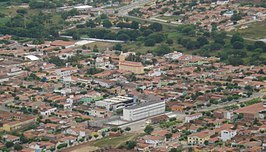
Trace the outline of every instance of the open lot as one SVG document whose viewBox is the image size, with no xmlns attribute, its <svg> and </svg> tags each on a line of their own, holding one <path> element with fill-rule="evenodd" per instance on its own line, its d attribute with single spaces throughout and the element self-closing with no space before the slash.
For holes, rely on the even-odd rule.
<svg viewBox="0 0 266 152">
<path fill-rule="evenodd" d="M 260 21 L 262 22 L 257 22 L 246 25 L 248 26 L 248 28 L 240 30 L 230 32 L 233 34 L 238 32 L 239 33 L 244 37 L 248 38 L 257 39 L 262 39 L 266 38 L 266 21 Z"/>
<path fill-rule="evenodd" d="M 130 133 L 132 134 L 128 134 L 117 137 L 109 137 L 103 138 L 99 140 L 93 142 L 90 144 L 96 147 L 104 147 L 111 146 L 116 148 L 122 145 L 127 141 L 136 139 L 139 135 L 140 134 L 134 134 Z"/>
</svg>

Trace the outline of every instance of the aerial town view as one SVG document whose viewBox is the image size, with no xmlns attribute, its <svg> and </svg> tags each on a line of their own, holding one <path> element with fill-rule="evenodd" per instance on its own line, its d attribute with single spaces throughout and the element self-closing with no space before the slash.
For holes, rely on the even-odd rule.
<svg viewBox="0 0 266 152">
<path fill-rule="evenodd" d="M 209 152 L 266 152 L 266 0 L 0 0 L 0 152 Z"/>
</svg>

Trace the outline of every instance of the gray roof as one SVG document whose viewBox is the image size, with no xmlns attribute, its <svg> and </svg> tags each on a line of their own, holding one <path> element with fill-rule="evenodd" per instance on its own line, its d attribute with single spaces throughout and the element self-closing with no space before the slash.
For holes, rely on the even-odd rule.
<svg viewBox="0 0 266 152">
<path fill-rule="evenodd" d="M 139 103 L 139 104 L 132 106 L 124 108 L 127 109 L 136 109 L 142 107 L 143 107 L 154 104 L 162 102 L 165 102 L 163 101 L 151 101 L 149 102 Z"/>
</svg>

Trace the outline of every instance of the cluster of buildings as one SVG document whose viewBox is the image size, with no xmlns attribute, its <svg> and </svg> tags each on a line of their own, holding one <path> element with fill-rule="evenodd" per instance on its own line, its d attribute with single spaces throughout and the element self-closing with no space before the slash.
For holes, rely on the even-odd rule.
<svg viewBox="0 0 266 152">
<path fill-rule="evenodd" d="M 137 139 L 137 145 L 136 149 L 140 151 L 168 151 L 174 148 L 178 150 L 187 151 L 259 151 L 263 151 L 266 149 L 265 128 L 265 115 L 266 107 L 264 102 L 260 102 L 255 104 L 234 110 L 232 109 L 221 109 L 206 113 L 196 113 L 191 115 L 185 116 L 185 119 L 191 121 L 186 121 L 182 123 L 172 123 L 171 126 L 159 128 L 154 131 L 149 135 L 142 136 Z M 162 122 L 171 122 L 169 118 L 159 122 L 153 121 L 162 124 Z M 230 113 L 232 117 L 227 117 L 228 113 Z M 156 119 L 161 120 L 158 116 Z"/>
<path fill-rule="evenodd" d="M 138 56 L 132 52 L 125 53 L 107 49 L 102 52 L 94 52 L 80 44 L 85 45 L 93 42 L 58 41 L 48 42 L 39 45 L 27 44 L 21 44 L 8 38 L 9 44 L 2 44 L 0 51 L 0 131 L 4 132 L 0 142 L 0 148 L 6 148 L 7 143 L 20 144 L 24 151 L 32 151 L 59 150 L 114 134 L 110 128 L 141 121 L 152 123 L 160 123 L 162 131 L 155 130 L 152 134 L 143 136 L 138 139 L 136 148 L 140 150 L 151 149 L 169 149 L 175 147 L 217 148 L 212 146 L 221 142 L 230 143 L 223 148 L 234 148 L 243 144 L 247 149 L 257 147 L 261 148 L 265 141 L 259 138 L 266 137 L 261 133 L 265 124 L 265 107 L 261 101 L 250 104 L 241 104 L 241 100 L 247 100 L 255 97 L 262 98 L 266 84 L 263 80 L 265 76 L 266 66 L 232 66 L 219 62 L 218 58 L 213 57 L 209 58 L 175 52 L 159 57 L 149 53 L 139 56 L 140 61 L 130 61 L 129 56 Z M 237 104 L 237 109 L 221 111 L 215 111 L 208 115 L 201 111 L 209 111 L 208 108 L 218 107 L 222 108 L 232 104 Z M 249 145 L 248 140 L 240 140 L 245 135 L 252 136 L 254 145 Z M 134 129 L 137 133 L 144 132 L 141 128 Z M 255 125 L 256 130 L 251 126 L 252 121 Z M 21 136 L 13 133 L 20 132 Z M 169 112 L 175 115 L 170 117 Z M 178 121 L 173 119 L 178 116 Z M 237 121 L 242 119 L 247 121 Z M 13 146 L 8 148 L 13 150 Z"/>
<path fill-rule="evenodd" d="M 242 29 L 246 27 L 245 24 L 258 21 L 263 21 L 266 16 L 266 9 L 262 7 L 244 6 L 240 6 L 238 2 L 232 1 L 222 0 L 218 0 L 215 2 L 211 1 L 195 3 L 192 1 L 187 1 L 185 2 L 178 0 L 175 3 L 171 1 L 165 1 L 157 2 L 150 6 L 146 6 L 140 9 L 143 18 L 149 18 L 154 20 L 176 24 L 192 24 L 197 25 L 203 29 L 212 30 L 214 24 L 220 30 L 224 30 L 228 31 L 233 30 L 237 30 L 235 25 L 242 25 L 238 28 Z M 232 16 L 237 14 L 242 17 L 237 22 L 231 19 Z"/>
</svg>

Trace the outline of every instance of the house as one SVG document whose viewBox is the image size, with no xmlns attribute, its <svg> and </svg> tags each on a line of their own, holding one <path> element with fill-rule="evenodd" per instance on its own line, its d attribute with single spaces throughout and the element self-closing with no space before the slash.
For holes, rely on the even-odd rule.
<svg viewBox="0 0 266 152">
<path fill-rule="evenodd" d="M 52 107 L 44 105 L 39 107 L 40 109 L 40 114 L 43 116 L 48 116 L 55 112 L 56 112 L 57 108 L 56 107 Z"/>
<path fill-rule="evenodd" d="M 4 135 L 2 139 L 3 139 L 4 142 L 11 142 L 15 144 L 20 143 L 20 137 L 12 135 Z"/>
<path fill-rule="evenodd" d="M 259 103 L 258 103 L 244 107 L 234 111 L 235 113 L 239 114 L 243 114 L 243 118 L 246 120 L 247 120 L 251 121 L 249 120 L 259 119 L 263 119 L 264 117 L 264 116 L 259 114 L 261 113 L 259 112 L 266 111 L 266 105 L 265 105 L 261 102 Z"/>
<path fill-rule="evenodd" d="M 157 136 L 146 135 L 146 136 L 143 137 L 143 138 L 145 141 L 145 143 L 151 145 L 153 147 L 155 147 L 162 143 L 164 141 L 165 137 Z"/>
<path fill-rule="evenodd" d="M 100 85 L 101 86 L 106 88 L 110 88 L 115 85 L 116 82 L 111 80 L 103 79 L 96 79 L 94 80 L 93 81 L 93 82 Z"/>
<path fill-rule="evenodd" d="M 210 136 L 214 133 L 210 131 L 203 131 L 201 132 L 194 133 L 188 136 L 187 140 L 188 144 L 193 145 L 205 145 L 206 140 L 208 142 L 210 138 Z"/>
<path fill-rule="evenodd" d="M 87 137 L 90 135 L 88 131 L 84 129 L 78 128 L 67 128 L 69 129 L 65 130 L 65 134 L 76 136 L 80 139 L 80 138 Z"/>
<path fill-rule="evenodd" d="M 222 130 L 221 133 L 220 139 L 224 142 L 228 140 L 230 140 L 237 135 L 237 131 L 235 130 L 228 129 L 230 130 Z"/>
<path fill-rule="evenodd" d="M 47 141 L 43 141 L 41 142 L 33 142 L 29 144 L 29 148 L 33 149 L 36 151 L 34 152 L 41 151 L 51 151 L 49 150 L 53 151 L 55 148 L 55 144 L 51 142 Z"/>
<path fill-rule="evenodd" d="M 35 116 L 24 115 L 22 114 L 11 113 L 0 111 L 0 118 L 2 121 L 2 128 L 0 128 L 0 130 L 7 131 L 5 132 L 10 132 L 22 129 L 28 126 L 35 124 L 35 123 L 37 119 Z"/>
<path fill-rule="evenodd" d="M 175 52 L 164 55 L 165 58 L 169 60 L 174 61 L 178 60 L 182 55 L 183 57 L 183 53 L 180 52 L 176 52 L 175 50 Z"/>
<path fill-rule="evenodd" d="M 195 113 L 197 114 L 193 114 L 185 117 L 185 123 L 189 123 L 191 121 L 199 118 L 203 116 L 201 113 Z"/>
<path fill-rule="evenodd" d="M 78 70 L 78 68 L 74 67 L 66 67 L 64 68 L 56 69 L 55 72 L 57 76 L 66 77 L 66 76 L 70 76 L 72 74 L 77 72 Z"/>
<path fill-rule="evenodd" d="M 151 123 L 155 124 L 158 123 L 167 121 L 169 118 L 167 115 L 161 115 L 159 116 L 158 116 L 150 118 Z"/>
</svg>

